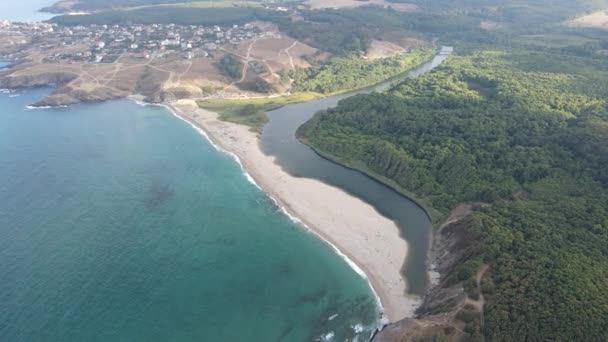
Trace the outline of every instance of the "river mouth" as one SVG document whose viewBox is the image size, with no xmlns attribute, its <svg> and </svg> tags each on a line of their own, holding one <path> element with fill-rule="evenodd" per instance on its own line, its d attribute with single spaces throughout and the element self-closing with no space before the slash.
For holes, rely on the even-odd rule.
<svg viewBox="0 0 608 342">
<path fill-rule="evenodd" d="M 261 145 L 263 152 L 276 158 L 276 163 L 292 176 L 316 179 L 339 188 L 361 199 L 371 205 L 383 215 L 392 220 L 398 225 L 402 236 L 408 243 L 408 255 L 402 270 L 406 280 L 408 294 L 423 295 L 428 286 L 429 282 L 427 261 L 432 231 L 432 224 L 427 214 L 418 204 L 402 195 L 393 189 L 361 173 L 328 160 L 319 155 L 296 138 L 296 130 L 318 111 L 336 106 L 339 101 L 350 96 L 385 90 L 395 81 L 407 77 L 415 77 L 426 73 L 438 66 L 449 56 L 449 49 L 444 47 L 432 60 L 400 76 L 372 87 L 302 103 L 290 104 L 275 110 L 268 112 L 269 121 L 264 127 L 261 137 Z"/>
</svg>

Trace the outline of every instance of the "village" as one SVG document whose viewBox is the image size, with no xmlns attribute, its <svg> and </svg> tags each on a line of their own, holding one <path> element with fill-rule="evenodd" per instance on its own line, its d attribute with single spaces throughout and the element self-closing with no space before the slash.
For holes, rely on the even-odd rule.
<svg viewBox="0 0 608 342">
<path fill-rule="evenodd" d="M 129 57 L 147 60 L 163 58 L 170 54 L 178 54 L 182 59 L 203 58 L 212 58 L 215 51 L 228 44 L 235 45 L 242 41 L 275 35 L 275 32 L 266 32 L 256 25 L 251 23 L 242 25 L 222 26 L 209 26 L 165 24 L 136 25 L 96 25 L 67 27 L 52 23 L 25 23 L 2 21 L 0 25 L 0 30 L 17 34 L 23 36 L 21 43 L 29 42 L 36 42 L 38 51 L 51 50 L 58 48 L 75 47 L 71 49 L 62 49 L 60 53 L 54 51 L 45 56 L 42 63 L 65 62 L 114 63 L 119 57 Z"/>
</svg>

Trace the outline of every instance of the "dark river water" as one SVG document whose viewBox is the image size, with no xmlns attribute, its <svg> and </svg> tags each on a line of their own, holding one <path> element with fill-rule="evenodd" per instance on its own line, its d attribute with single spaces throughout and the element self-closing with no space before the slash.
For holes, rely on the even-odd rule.
<svg viewBox="0 0 608 342">
<path fill-rule="evenodd" d="M 427 259 L 432 229 L 430 220 L 423 209 L 414 202 L 385 185 L 357 171 L 341 166 L 318 155 L 312 149 L 298 141 L 295 136 L 296 129 L 310 119 L 316 112 L 336 106 L 340 100 L 358 94 L 386 90 L 395 79 L 369 88 L 307 102 L 288 105 L 268 113 L 270 120 L 265 126 L 262 135 L 262 147 L 265 153 L 275 156 L 278 164 L 293 176 L 317 179 L 345 190 L 375 207 L 380 213 L 396 222 L 409 246 L 407 259 L 404 264 L 403 272 L 406 277 L 409 293 L 422 295 L 428 284 Z M 405 77 L 415 77 L 430 71 L 442 63 L 448 56 L 451 49 L 444 47 L 441 52 L 430 61 L 405 74 Z"/>
</svg>

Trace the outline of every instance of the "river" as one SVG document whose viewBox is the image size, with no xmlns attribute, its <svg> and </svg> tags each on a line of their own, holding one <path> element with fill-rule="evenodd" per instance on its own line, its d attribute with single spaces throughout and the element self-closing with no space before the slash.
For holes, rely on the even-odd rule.
<svg viewBox="0 0 608 342">
<path fill-rule="evenodd" d="M 396 222 L 409 246 L 408 256 L 402 269 L 407 281 L 409 294 L 423 295 L 429 282 L 427 260 L 432 228 L 430 220 L 423 209 L 414 202 L 387 186 L 359 172 L 345 167 L 321 157 L 310 148 L 296 139 L 295 134 L 297 128 L 310 119 L 316 112 L 336 106 L 340 100 L 355 95 L 385 90 L 395 81 L 404 77 L 415 77 L 430 71 L 442 63 L 450 54 L 451 48 L 443 47 L 441 52 L 430 61 L 399 77 L 368 88 L 302 103 L 290 104 L 268 113 L 269 121 L 264 127 L 260 143 L 265 153 L 275 156 L 277 163 L 292 176 L 313 178 L 338 187 L 360 198 L 375 207 L 380 213 Z"/>
</svg>

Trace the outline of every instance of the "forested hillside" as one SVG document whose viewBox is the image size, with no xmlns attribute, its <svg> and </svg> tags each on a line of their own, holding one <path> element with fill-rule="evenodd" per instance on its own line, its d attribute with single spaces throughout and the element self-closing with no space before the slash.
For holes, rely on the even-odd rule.
<svg viewBox="0 0 608 342">
<path fill-rule="evenodd" d="M 478 51 L 465 56 L 451 57 L 444 65 L 428 75 L 402 82 L 385 93 L 356 96 L 342 101 L 337 108 L 319 113 L 298 131 L 300 138 L 317 149 L 353 166 L 365 165 L 366 171 L 392 179 L 405 189 L 414 193 L 445 213 L 461 202 L 484 202 L 492 205 L 475 214 L 468 230 L 475 238 L 475 247 L 453 276 L 471 265 L 489 264 L 493 273 L 483 288 L 486 301 L 485 324 L 482 331 L 488 340 L 540 340 L 587 341 L 604 339 L 608 333 L 608 282 L 608 102 L 608 65 L 606 60 L 522 51 Z"/>
<path fill-rule="evenodd" d="M 375 84 L 400 74 L 431 59 L 435 53 L 431 48 L 418 48 L 407 54 L 392 57 L 373 60 L 367 60 L 356 57 L 336 57 L 325 63 L 318 63 L 308 68 L 298 68 L 290 72 L 289 75 L 294 81 L 293 91 L 304 92 L 314 92 L 325 94 L 341 91 L 360 88 Z"/>
</svg>

